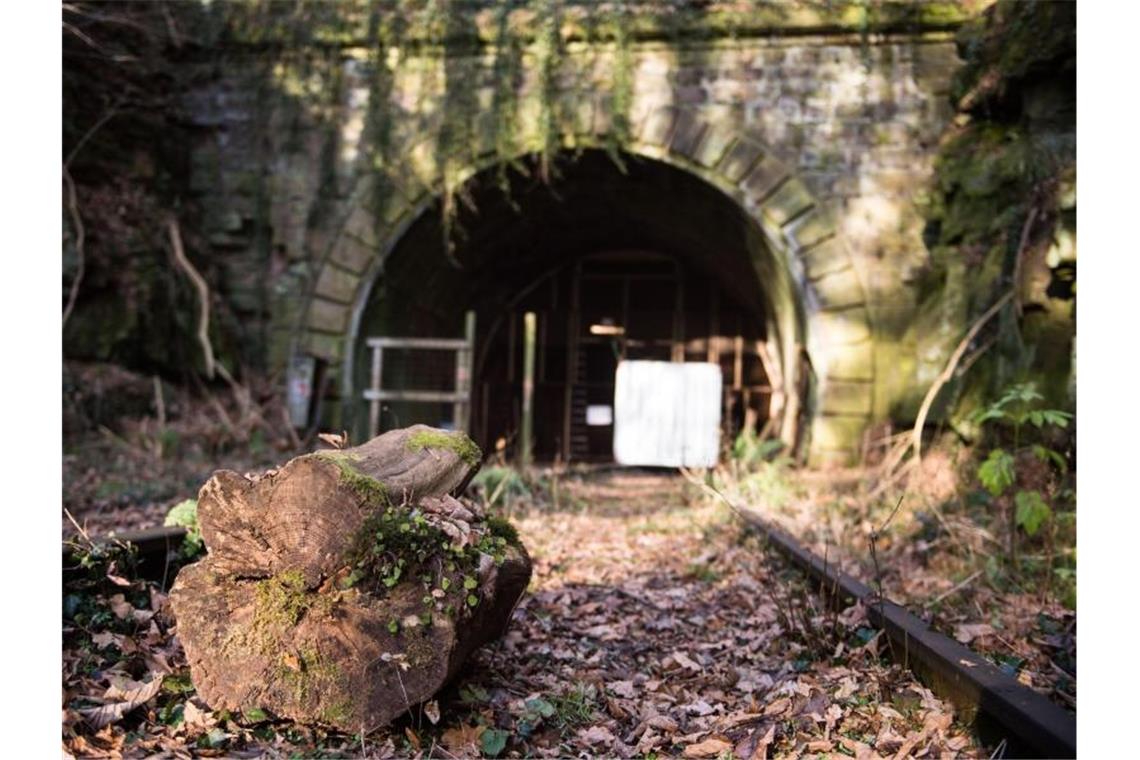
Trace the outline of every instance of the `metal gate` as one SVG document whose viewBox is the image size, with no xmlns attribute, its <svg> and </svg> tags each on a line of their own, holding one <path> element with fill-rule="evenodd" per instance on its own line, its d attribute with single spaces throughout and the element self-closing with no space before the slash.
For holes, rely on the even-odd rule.
<svg viewBox="0 0 1140 760">
<path fill-rule="evenodd" d="M 467 311 L 465 319 L 465 337 L 459 339 L 429 338 L 377 337 L 367 339 L 366 344 L 371 351 L 371 374 L 370 387 L 363 392 L 363 398 L 369 402 L 369 439 L 379 434 L 381 402 L 390 401 L 433 403 L 453 403 L 453 429 L 469 433 L 470 423 L 472 363 L 474 354 L 475 326 L 475 312 Z M 385 349 L 448 351 L 454 352 L 455 363 L 454 390 L 448 391 L 407 388 L 383 388 L 382 383 Z"/>
</svg>

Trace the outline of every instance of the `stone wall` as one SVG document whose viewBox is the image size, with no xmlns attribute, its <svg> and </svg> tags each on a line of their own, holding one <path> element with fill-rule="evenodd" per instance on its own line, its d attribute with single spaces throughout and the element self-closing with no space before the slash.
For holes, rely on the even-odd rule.
<svg viewBox="0 0 1140 760">
<path fill-rule="evenodd" d="M 823 24 L 768 28 L 764 33 L 677 40 L 647 39 L 620 46 L 607 42 L 565 41 L 553 76 L 545 75 L 541 38 L 509 59 L 491 45 L 475 45 L 462 50 L 368 46 L 353 40 L 301 50 L 238 46 L 216 76 L 189 96 L 188 106 L 201 136 L 190 148 L 193 189 L 207 213 L 209 242 L 223 263 L 223 289 L 251 319 L 262 319 L 269 339 L 266 363 L 276 371 L 301 354 L 320 358 L 342 381 L 353 349 L 354 322 L 393 245 L 413 218 L 442 194 L 448 198 L 474 172 L 494 164 L 500 157 L 599 146 L 664 161 L 700 176 L 743 207 L 762 232 L 766 251 L 756 252 L 758 273 L 776 307 L 773 320 L 787 370 L 803 346 L 817 378 L 810 446 L 815 461 L 847 460 L 857 453 L 867 426 L 922 397 L 924 379 L 946 359 L 946 342 L 918 341 L 913 329 L 917 300 L 914 276 L 928 261 L 916 199 L 928 189 L 937 142 L 953 115 L 946 92 L 959 65 L 951 30 L 958 17 L 877 34 Z M 513 65 L 510 99 L 503 99 L 504 62 Z M 960 319 L 941 326 L 947 337 L 962 333 Z M 350 383 L 339 382 L 333 393 L 353 392 Z"/>
</svg>

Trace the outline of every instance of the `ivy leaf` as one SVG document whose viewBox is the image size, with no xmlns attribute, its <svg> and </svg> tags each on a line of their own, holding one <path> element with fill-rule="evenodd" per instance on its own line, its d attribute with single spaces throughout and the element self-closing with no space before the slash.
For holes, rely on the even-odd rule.
<svg viewBox="0 0 1140 760">
<path fill-rule="evenodd" d="M 551 703 L 539 697 L 526 700 L 525 705 L 528 710 L 543 717 L 550 717 L 554 715 L 555 709 Z"/>
<path fill-rule="evenodd" d="M 1038 491 L 1020 491 L 1015 495 L 1016 513 L 1016 521 L 1018 525 L 1025 529 L 1026 533 L 1031 536 L 1035 535 L 1042 524 L 1051 516 L 1052 512 L 1049 505 L 1045 503 Z"/>
<path fill-rule="evenodd" d="M 983 486 L 994 496 L 999 496 L 1015 482 L 1014 461 L 1012 456 L 1003 449 L 994 449 L 990 453 L 986 461 L 979 467 L 978 476 Z"/>
<path fill-rule="evenodd" d="M 509 735 L 507 731 L 496 729 L 488 729 L 480 735 L 480 745 L 484 754 L 490 757 L 497 757 L 505 748 Z"/>
</svg>

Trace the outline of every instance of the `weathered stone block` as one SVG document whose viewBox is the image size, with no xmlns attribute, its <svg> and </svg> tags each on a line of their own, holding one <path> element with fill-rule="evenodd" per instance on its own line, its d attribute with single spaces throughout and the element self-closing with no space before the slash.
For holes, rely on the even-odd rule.
<svg viewBox="0 0 1140 760">
<path fill-rule="evenodd" d="M 343 268 L 358 274 L 365 272 L 370 261 L 376 253 L 376 249 L 368 246 L 356 240 L 342 236 L 336 243 L 329 259 Z"/>
<path fill-rule="evenodd" d="M 865 303 L 866 299 L 864 290 L 853 267 L 830 274 L 812 283 L 812 287 L 823 309 L 839 309 Z"/>
<path fill-rule="evenodd" d="M 361 203 L 355 203 L 345 222 L 343 229 L 343 235 L 361 242 L 370 247 L 378 246 L 379 239 L 376 216 Z"/>
<path fill-rule="evenodd" d="M 758 159 L 763 155 L 764 151 L 761 145 L 745 137 L 739 137 L 730 149 L 720 165 L 720 171 L 730 182 L 737 183 L 746 175 Z"/>
<path fill-rule="evenodd" d="M 652 112 L 647 119 L 643 122 L 639 133 L 641 141 L 649 145 L 666 146 L 677 116 L 676 110 L 672 108 L 661 108 Z"/>
<path fill-rule="evenodd" d="M 345 304 L 352 302 L 360 282 L 360 276 L 331 264 L 327 264 L 322 269 L 315 288 L 315 295 Z"/>
<path fill-rule="evenodd" d="M 339 362 L 342 358 L 344 339 L 338 336 L 312 332 L 307 332 L 302 341 L 302 350 L 307 354 L 333 362 Z"/>
<path fill-rule="evenodd" d="M 742 190 L 757 204 L 761 203 L 790 174 L 790 169 L 782 162 L 770 155 L 766 155 L 755 165 L 742 184 Z"/>
<path fill-rule="evenodd" d="M 798 255 L 806 276 L 810 280 L 818 279 L 830 273 L 842 270 L 851 266 L 851 260 L 841 241 L 837 238 L 833 237 L 808 248 L 799 250 Z"/>
<path fill-rule="evenodd" d="M 670 141 L 670 150 L 687 158 L 693 158 L 695 154 L 703 133 L 707 125 L 704 121 L 697 118 L 691 111 L 681 111 L 678 115 L 676 125 Z"/>
<path fill-rule="evenodd" d="M 721 160 L 732 141 L 733 135 L 729 129 L 718 125 L 713 125 L 704 131 L 703 136 L 692 157 L 698 163 L 709 168 L 713 167 Z"/>
<path fill-rule="evenodd" d="M 875 364 L 872 344 L 867 343 L 833 349 L 829 354 L 827 368 L 827 375 L 829 380 L 853 380 L 872 381 L 875 376 Z"/>
<path fill-rule="evenodd" d="M 865 416 L 832 415 L 821 414 L 814 419 L 811 430 L 813 456 L 825 452 L 846 453 L 850 458 L 845 461 L 849 463 L 857 456 L 862 444 L 863 434 L 869 423 L 869 418 Z"/>
<path fill-rule="evenodd" d="M 831 311 L 821 311 L 810 318 L 810 332 L 813 340 L 823 345 L 846 345 L 870 341 L 871 334 L 866 308 L 859 306 L 851 308 Z"/>
<path fill-rule="evenodd" d="M 823 414 L 846 414 L 869 415 L 872 410 L 874 387 L 872 382 L 860 382 L 834 381 L 829 378 L 824 388 L 820 407 Z"/>
<path fill-rule="evenodd" d="M 811 207 L 815 201 L 808 189 L 799 178 L 793 177 L 782 184 L 763 204 L 763 213 L 776 224 L 782 225 L 797 215 Z"/>
<path fill-rule="evenodd" d="M 306 320 L 306 325 L 313 329 L 331 333 L 338 333 L 344 331 L 347 327 L 349 312 L 348 306 L 317 298 L 312 298 Z"/>
<path fill-rule="evenodd" d="M 836 232 L 833 215 L 826 209 L 819 205 L 795 221 L 785 233 L 795 240 L 797 247 L 806 248 L 833 236 Z"/>
</svg>

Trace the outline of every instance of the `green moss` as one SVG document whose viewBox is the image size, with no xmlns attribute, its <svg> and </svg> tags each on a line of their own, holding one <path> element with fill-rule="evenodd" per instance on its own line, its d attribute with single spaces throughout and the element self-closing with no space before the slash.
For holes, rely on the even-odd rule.
<svg viewBox="0 0 1140 760">
<path fill-rule="evenodd" d="M 470 466 L 478 465 L 482 458 L 482 453 L 479 447 L 463 432 L 450 432 L 435 430 L 423 430 L 410 435 L 406 444 L 409 451 L 415 452 L 430 448 L 449 450 L 455 453 Z"/>
<path fill-rule="evenodd" d="M 353 708 L 352 695 L 345 690 L 343 672 L 337 663 L 327 660 L 312 644 L 305 644 L 290 652 L 283 652 L 277 668 L 277 677 L 288 690 L 296 705 L 307 712 L 315 712 L 322 722 L 341 726 L 351 715 Z"/>
<path fill-rule="evenodd" d="M 318 458 L 335 464 L 340 472 L 340 482 L 359 497 L 366 504 L 376 506 L 387 505 L 389 501 L 389 494 L 386 486 L 381 482 L 356 470 L 351 463 L 360 459 L 359 455 L 350 452 L 332 451 L 323 451 L 313 454 Z"/>
<path fill-rule="evenodd" d="M 291 570 L 257 583 L 256 590 L 255 624 L 259 622 L 275 628 L 285 628 L 295 626 L 312 605 L 316 594 L 311 594 L 307 591 L 303 574 L 298 570 Z"/>
<path fill-rule="evenodd" d="M 506 543 L 513 546 L 520 546 L 521 542 L 516 528 L 507 518 L 495 515 L 487 518 L 486 523 L 488 530 L 492 536 L 505 539 Z"/>
</svg>

